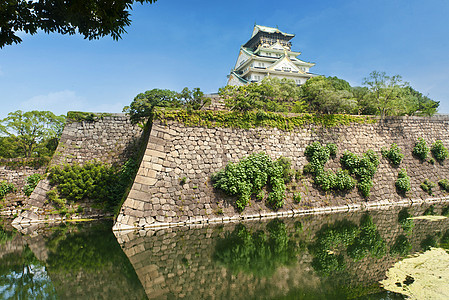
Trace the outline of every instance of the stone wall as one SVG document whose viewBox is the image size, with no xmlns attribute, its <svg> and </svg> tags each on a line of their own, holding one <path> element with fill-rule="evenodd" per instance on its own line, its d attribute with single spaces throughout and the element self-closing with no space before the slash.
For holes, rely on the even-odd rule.
<svg viewBox="0 0 449 300">
<path fill-rule="evenodd" d="M 114 228 L 118 229 L 175 224 L 179 225 L 200 222 L 221 222 L 228 219 L 255 218 L 276 214 L 283 215 L 290 215 L 310 209 L 321 210 L 331 207 L 357 207 L 373 205 L 386 205 L 399 202 L 408 203 L 427 200 L 433 197 L 441 198 L 447 195 L 436 186 L 434 196 L 430 196 L 419 187 L 426 177 L 435 183 L 442 178 L 449 178 L 449 162 L 437 163 L 422 162 L 411 155 L 417 137 L 423 137 L 429 146 L 436 140 L 442 140 L 445 146 L 449 147 L 449 116 L 438 116 L 433 118 L 413 117 L 391 117 L 373 124 L 357 124 L 328 128 L 315 125 L 310 125 L 288 132 L 273 128 L 255 128 L 251 129 L 187 127 L 175 121 L 163 121 L 155 120 L 145 154 L 131 191 L 122 208 Z M 345 149 L 360 155 L 372 148 L 379 156 L 382 147 L 389 147 L 393 143 L 397 143 L 406 156 L 399 168 L 406 168 L 411 179 L 412 189 L 405 198 L 398 194 L 394 185 L 399 169 L 393 166 L 385 159 L 381 158 L 378 170 L 374 177 L 370 198 L 364 199 L 356 188 L 348 193 L 323 192 L 315 186 L 310 176 L 305 176 L 290 185 L 284 206 L 275 213 L 262 201 L 251 200 L 251 205 L 240 214 L 233 204 L 235 199 L 214 190 L 210 179 L 212 174 L 223 168 L 230 162 L 237 162 L 242 158 L 252 153 L 264 151 L 273 159 L 283 156 L 291 159 L 293 168 L 301 170 L 307 162 L 304 152 L 305 148 L 314 141 L 325 143 L 336 143 L 339 151 L 337 158 L 330 160 L 325 167 L 335 170 L 341 167 L 339 159 Z M 303 198 L 299 204 L 294 203 L 292 194 L 300 192 Z M 182 185 L 183 177 L 187 182 Z"/>
<path fill-rule="evenodd" d="M 281 219 L 286 226 L 290 240 L 301 250 L 291 265 L 279 266 L 271 276 L 259 276 L 246 272 L 235 272 L 215 260 L 218 240 L 228 237 L 235 228 L 236 224 L 212 225 L 201 227 L 176 227 L 159 230 L 149 230 L 124 234 L 116 232 L 117 238 L 123 250 L 133 265 L 149 299 L 170 299 L 174 298 L 197 299 L 264 299 L 283 298 L 292 293 L 308 298 L 306 292 L 310 292 L 310 298 L 322 299 L 333 298 L 333 292 L 338 286 L 342 290 L 348 288 L 357 291 L 362 287 L 377 286 L 379 281 L 385 279 L 386 271 L 401 258 L 388 254 L 397 237 L 405 233 L 398 223 L 398 213 L 403 208 L 398 207 L 385 210 L 370 211 L 373 221 L 386 244 L 387 254 L 380 259 L 367 255 L 362 260 L 354 260 L 345 256 L 345 271 L 322 277 L 315 269 L 312 263 L 314 256 L 307 248 L 313 242 L 318 231 L 328 225 L 332 226 L 335 222 L 345 220 L 359 225 L 364 212 L 357 212 L 315 215 Z M 422 244 L 425 239 L 446 232 L 449 228 L 448 219 L 436 221 L 414 220 L 415 226 L 407 237 L 412 245 L 412 253 L 423 250 Z M 242 223 L 253 234 L 259 230 L 267 232 L 267 224 L 272 220 L 263 220 L 259 222 L 248 222 Z M 416 205 L 407 209 L 412 216 L 421 216 L 429 205 Z M 435 212 L 441 213 L 442 206 L 435 205 Z M 298 233 L 297 225 L 299 221 L 303 225 Z"/>
<path fill-rule="evenodd" d="M 69 121 L 64 128 L 59 144 L 51 161 L 49 166 L 67 164 L 83 164 L 89 161 L 95 160 L 112 165 L 120 165 L 128 159 L 131 153 L 137 149 L 139 140 L 142 133 L 142 129 L 136 125 L 131 124 L 128 116 L 124 114 L 108 114 L 97 118 L 93 121 Z M 40 181 L 38 185 L 28 200 L 26 210 L 17 218 L 12 222 L 15 224 L 23 224 L 46 219 L 49 217 L 54 218 L 55 216 L 45 216 L 42 212 L 45 205 L 46 193 L 51 188 L 47 179 Z"/>
<path fill-rule="evenodd" d="M 17 208 L 19 206 L 27 199 L 26 195 L 22 192 L 22 188 L 26 185 L 26 180 L 30 175 L 37 174 L 44 174 L 46 166 L 38 168 L 29 167 L 29 166 L 12 167 L 4 165 L 0 165 L 0 181 L 4 180 L 10 183 L 13 183 L 17 189 L 17 193 L 7 194 L 5 200 L 2 206 L 0 214 L 6 216 L 12 216 L 18 213 Z M 22 161 L 22 159 L 10 159 L 10 161 L 18 160 Z"/>
</svg>

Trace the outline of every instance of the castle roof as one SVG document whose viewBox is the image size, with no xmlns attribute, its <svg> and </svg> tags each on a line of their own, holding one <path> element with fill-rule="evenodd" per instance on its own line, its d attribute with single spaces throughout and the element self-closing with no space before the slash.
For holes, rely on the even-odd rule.
<svg viewBox="0 0 449 300">
<path fill-rule="evenodd" d="M 278 33 L 286 37 L 288 37 L 292 38 L 296 35 L 293 34 L 285 33 L 281 31 L 277 28 L 267 27 L 268 26 L 255 25 L 253 31 L 251 38 L 255 36 L 258 32 L 274 33 Z"/>
</svg>

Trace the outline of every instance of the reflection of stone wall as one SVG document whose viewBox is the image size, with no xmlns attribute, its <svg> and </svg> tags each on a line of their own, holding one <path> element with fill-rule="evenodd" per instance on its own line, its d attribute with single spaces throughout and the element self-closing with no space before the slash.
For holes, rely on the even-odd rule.
<svg viewBox="0 0 449 300">
<path fill-rule="evenodd" d="M 359 261 L 355 261 L 346 256 L 346 271 L 337 276 L 323 277 L 318 276 L 311 265 L 313 257 L 306 249 L 299 255 L 296 265 L 279 267 L 271 278 L 261 278 L 242 272 L 234 274 L 213 260 L 217 239 L 234 230 L 236 224 L 224 224 L 193 228 L 177 227 L 160 230 L 125 234 L 116 231 L 117 239 L 133 265 L 149 299 L 168 299 L 175 298 L 198 299 L 255 299 L 280 297 L 296 290 L 302 294 L 306 292 L 317 297 L 338 287 L 348 286 L 355 289 L 360 286 L 370 286 L 385 278 L 385 273 L 398 259 L 387 254 L 384 258 L 378 259 L 368 256 Z M 326 224 L 332 224 L 336 221 L 345 219 L 359 225 L 363 211 L 348 213 L 338 213 L 326 215 L 312 215 L 295 218 L 287 218 L 281 219 L 287 226 L 291 239 L 295 240 L 301 245 L 309 244 L 314 240 L 316 232 Z M 405 234 L 397 221 L 400 208 L 370 212 L 381 236 L 385 239 L 388 252 L 399 234 Z M 449 229 L 449 223 L 448 219 L 441 221 L 433 222 L 417 220 L 415 228 L 409 238 L 413 246 L 413 251 L 421 250 L 420 244 L 422 240 L 438 231 L 445 231 Z M 269 220 L 255 222 L 251 221 L 242 223 L 253 232 L 265 228 Z M 408 209 L 411 215 L 421 215 L 426 207 L 414 206 Z M 302 232 L 296 239 L 295 234 L 295 221 L 300 221 L 304 227 Z M 437 206 L 436 212 L 441 213 L 441 207 Z"/>
<path fill-rule="evenodd" d="M 27 246 L 39 261 L 43 265 L 56 291 L 57 299 L 135 299 L 141 300 L 146 298 L 144 291 L 125 255 L 118 246 L 110 229 L 100 228 L 101 232 L 101 239 L 108 239 L 113 242 L 112 246 L 104 250 L 103 254 L 110 253 L 108 257 L 101 257 L 103 262 L 88 268 L 84 266 L 77 266 L 76 270 L 59 267 L 55 268 L 49 263 L 55 250 L 51 246 L 65 240 L 65 235 L 78 230 L 86 230 L 88 234 L 98 234 L 98 228 L 92 229 L 91 223 L 84 223 L 83 226 L 73 226 L 66 232 L 58 231 L 58 227 L 51 228 L 42 224 L 34 228 L 33 236 L 27 235 L 23 236 L 17 233 L 14 238 L 0 245 L 0 263 L 3 272 L 2 276 L 9 273 L 8 267 L 20 260 L 25 269 L 27 261 L 23 259 L 23 251 Z M 90 256 L 95 256 L 95 248 L 90 239 L 88 243 L 73 236 L 68 236 L 70 244 L 78 247 L 84 243 L 87 250 L 81 252 L 79 248 L 74 249 L 82 259 L 89 260 Z M 108 228 L 112 225 L 107 224 Z"/>
<path fill-rule="evenodd" d="M 374 183 L 369 200 L 363 199 L 356 189 L 347 194 L 325 193 L 315 187 L 312 179 L 308 176 L 298 182 L 295 188 L 289 192 L 285 205 L 278 213 L 293 214 L 293 210 L 302 210 L 354 204 L 368 204 L 372 202 L 394 203 L 400 201 L 432 198 L 420 189 L 420 185 L 426 177 L 435 182 L 442 178 L 449 177 L 449 162 L 433 165 L 428 162 L 421 162 L 412 156 L 411 152 L 418 137 L 425 138 L 429 146 L 437 139 L 441 139 L 446 147 L 449 147 L 449 117 L 422 118 L 418 117 L 394 117 L 377 124 L 359 124 L 329 128 L 325 128 L 315 125 L 309 125 L 291 132 L 287 132 L 271 128 L 238 129 L 226 128 L 208 128 L 188 127 L 173 121 L 164 122 L 155 120 L 146 152 L 131 191 L 123 206 L 115 227 L 116 229 L 141 226 L 153 226 L 163 223 L 185 223 L 206 222 L 212 219 L 219 222 L 227 218 L 240 218 L 265 216 L 274 212 L 263 203 L 253 200 L 250 207 L 245 208 L 243 213 L 239 214 L 232 204 L 235 199 L 216 192 L 211 185 L 210 176 L 230 162 L 235 162 L 252 153 L 264 151 L 274 159 L 283 156 L 291 158 L 293 168 L 301 170 L 307 162 L 304 152 L 306 146 L 315 141 L 323 143 L 336 143 L 340 152 L 337 158 L 328 162 L 324 168 L 340 169 L 339 157 L 346 149 L 359 155 L 371 148 L 379 154 L 382 147 L 389 147 L 393 143 L 397 143 L 405 155 L 401 168 L 406 168 L 411 178 L 412 190 L 406 199 L 397 194 L 394 184 L 397 178 L 398 169 L 391 166 L 387 160 L 382 158 L 378 171 L 374 177 Z M 300 204 L 295 204 L 292 199 L 294 192 L 301 192 L 302 200 Z M 446 195 L 436 186 L 435 197 L 442 197 Z M 184 176 L 187 181 L 185 185 L 179 184 Z"/>
<path fill-rule="evenodd" d="M 68 122 L 65 127 L 59 143 L 51 162 L 49 166 L 75 163 L 82 164 L 94 160 L 109 164 L 121 164 L 127 160 L 132 152 L 136 150 L 137 144 L 141 135 L 142 131 L 137 125 L 131 125 L 129 117 L 124 114 L 108 114 L 107 116 L 99 117 L 94 121 Z M 46 192 L 50 189 L 49 180 L 41 180 L 27 202 L 28 206 L 28 210 L 22 213 L 14 222 L 16 224 L 23 224 L 50 218 L 54 218 L 54 215 L 46 216 L 39 210 L 44 207 L 46 198 Z"/>
</svg>

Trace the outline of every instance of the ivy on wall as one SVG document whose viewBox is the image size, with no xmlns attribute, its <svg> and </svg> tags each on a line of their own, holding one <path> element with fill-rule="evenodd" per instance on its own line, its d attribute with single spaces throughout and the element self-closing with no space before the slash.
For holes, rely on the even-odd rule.
<svg viewBox="0 0 449 300">
<path fill-rule="evenodd" d="M 195 111 L 179 110 L 159 109 L 155 111 L 154 118 L 163 121 L 176 121 L 188 126 L 194 126 L 211 128 L 218 127 L 240 128 L 245 129 L 259 127 L 267 127 L 276 128 L 287 131 L 290 131 L 296 128 L 300 128 L 310 124 L 319 125 L 325 127 L 331 127 L 354 124 L 368 124 L 378 122 L 375 118 L 364 116 L 356 116 L 341 114 L 331 114 L 327 115 L 319 114 L 286 114 L 261 111 L 251 111 L 243 113 L 238 112 L 218 111 Z"/>
</svg>

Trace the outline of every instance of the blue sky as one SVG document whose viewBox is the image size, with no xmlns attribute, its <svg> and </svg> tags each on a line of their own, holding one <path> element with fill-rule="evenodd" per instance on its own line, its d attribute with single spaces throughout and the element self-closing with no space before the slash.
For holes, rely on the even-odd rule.
<svg viewBox="0 0 449 300">
<path fill-rule="evenodd" d="M 363 79 L 373 70 L 384 71 L 390 75 L 399 74 L 416 89 L 435 100 L 440 101 L 440 113 L 449 113 L 449 1 L 441 0 L 417 1 L 413 0 L 343 1 L 249 1 L 158 0 L 155 4 L 135 5 L 131 15 L 132 23 L 121 40 L 115 42 L 109 37 L 94 41 L 85 40 L 80 36 L 68 36 L 40 33 L 33 36 L 23 36 L 22 44 L 0 48 L 0 118 L 15 110 L 50 110 L 58 114 L 64 114 L 70 110 L 102 112 L 121 112 L 123 106 L 128 105 L 138 93 L 155 88 L 161 88 L 179 91 L 184 87 L 199 87 L 205 92 L 215 92 L 226 83 L 226 76 L 235 63 L 240 45 L 244 44 L 249 38 L 255 23 L 278 28 L 283 31 L 296 34 L 292 41 L 294 49 L 302 52 L 301 59 L 317 63 L 311 70 L 315 73 L 342 78 L 354 85 L 361 85 Z"/>
</svg>

